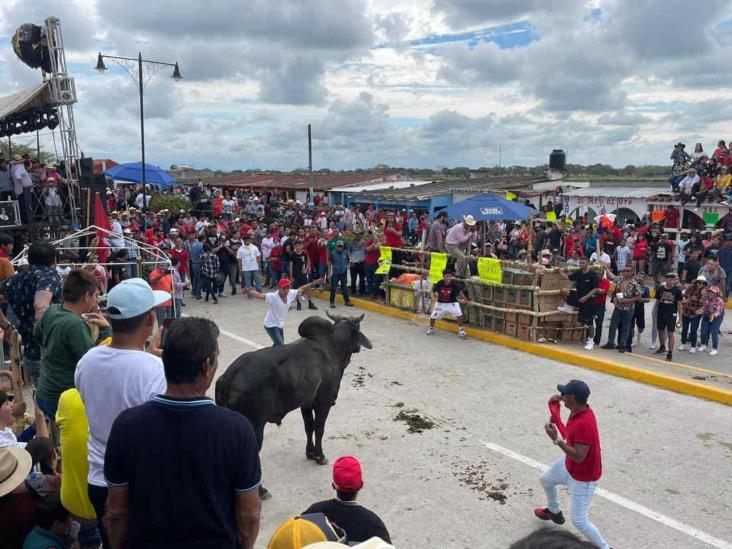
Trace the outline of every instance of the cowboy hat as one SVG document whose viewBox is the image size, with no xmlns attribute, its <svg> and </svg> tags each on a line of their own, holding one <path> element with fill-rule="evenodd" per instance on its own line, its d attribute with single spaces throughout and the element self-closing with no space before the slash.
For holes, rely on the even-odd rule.
<svg viewBox="0 0 732 549">
<path fill-rule="evenodd" d="M 24 162 L 24 159 L 19 155 L 14 155 L 10 163 L 20 163 Z"/>
<path fill-rule="evenodd" d="M 7 495 L 19 486 L 30 472 L 32 467 L 32 458 L 29 452 L 22 448 L 7 447 L 0 449 L 0 482 L 0 497 Z"/>
<path fill-rule="evenodd" d="M 464 223 L 470 226 L 474 226 L 476 223 L 476 221 L 473 216 L 469 214 L 470 215 L 464 216 L 463 215 L 463 219 Z"/>
</svg>

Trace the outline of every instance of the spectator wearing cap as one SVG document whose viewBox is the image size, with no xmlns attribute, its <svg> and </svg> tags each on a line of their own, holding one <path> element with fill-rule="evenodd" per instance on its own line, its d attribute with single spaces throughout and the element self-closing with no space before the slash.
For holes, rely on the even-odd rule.
<svg viewBox="0 0 732 549">
<path fill-rule="evenodd" d="M 570 412 L 564 439 L 559 433 L 554 419 L 545 425 L 545 431 L 554 444 L 560 448 L 565 456 L 556 460 L 548 470 L 541 475 L 540 480 L 547 496 L 548 504 L 547 508 L 537 508 L 534 512 L 535 516 L 546 521 L 550 520 L 557 524 L 564 524 L 565 519 L 560 509 L 557 497 L 557 485 L 564 485 L 568 487 L 571 500 L 571 522 L 592 544 L 601 549 L 608 549 L 609 545 L 603 538 L 595 526 L 589 519 L 589 508 L 602 472 L 602 464 L 599 431 L 594 413 L 587 403 L 590 392 L 588 385 L 581 380 L 572 380 L 565 385 L 557 385 L 558 393 L 550 398 L 550 405 L 561 401 Z"/>
<path fill-rule="evenodd" d="M 264 320 L 264 327 L 273 342 L 273 346 L 277 346 L 284 345 L 284 324 L 287 314 L 291 308 L 293 303 L 298 302 L 300 296 L 310 288 L 315 285 L 321 283 L 320 279 L 296 289 L 292 289 L 290 280 L 286 278 L 282 278 L 278 284 L 278 290 L 274 292 L 260 293 L 249 287 L 245 292 L 249 298 L 261 299 L 265 301 L 267 306 L 267 310 Z"/>
<path fill-rule="evenodd" d="M 152 352 L 145 352 L 146 341 L 152 333 L 155 322 L 155 308 L 170 299 L 170 294 L 160 291 L 154 291 L 145 280 L 137 278 L 125 280 L 110 290 L 107 300 L 107 313 L 112 329 L 112 339 L 109 346 L 97 346 L 88 351 L 78 363 L 74 377 L 75 385 L 80 392 L 89 422 L 88 458 L 89 462 L 88 490 L 105 546 L 108 547 L 104 525 L 105 508 L 107 497 L 107 485 L 103 471 L 107 441 L 114 421 L 123 410 L 146 402 L 165 391 L 166 383 L 161 359 Z M 157 343 L 154 339 L 153 351 L 157 352 Z"/>
<path fill-rule="evenodd" d="M 340 547 L 340 542 L 347 542 L 347 537 L 343 530 L 330 522 L 328 518 L 322 513 L 311 513 L 287 519 L 276 529 L 268 544 L 266 549 L 298 549 L 323 544 L 335 544 Z"/>
<path fill-rule="evenodd" d="M 721 296 L 720 288 L 715 285 L 711 285 L 705 292 L 702 307 L 703 314 L 701 322 L 701 344 L 699 348 L 701 352 L 705 351 L 711 335 L 712 345 L 709 354 L 713 356 L 718 353 L 719 336 L 720 330 L 724 317 L 725 306 L 724 301 Z"/>
<path fill-rule="evenodd" d="M 211 320 L 200 318 L 178 318 L 167 330 L 162 353 L 167 388 L 150 401 L 121 412 L 112 425 L 106 450 L 104 476 L 109 485 L 108 516 L 110 541 L 113 548 L 161 547 L 230 547 L 253 548 L 259 529 L 261 503 L 258 493 L 261 477 L 257 443 L 250 421 L 240 414 L 219 406 L 205 396 L 215 376 L 218 364 L 218 328 Z"/>
<path fill-rule="evenodd" d="M 337 240 L 335 244 L 335 248 L 328 256 L 328 266 L 330 282 L 330 308 L 335 308 L 335 297 L 338 289 L 338 285 L 340 284 L 345 306 L 353 306 L 349 298 L 347 277 L 350 264 L 350 256 L 347 250 L 344 249 L 344 244 L 343 240 Z"/>
<path fill-rule="evenodd" d="M 332 474 L 333 478 L 332 485 L 336 492 L 336 498 L 314 503 L 303 514 L 322 513 L 333 523 L 345 530 L 349 543 L 365 541 L 373 537 L 378 537 L 391 544 L 389 534 L 382 520 L 372 511 L 360 505 L 357 501 L 358 494 L 363 486 L 362 468 L 358 459 L 352 456 L 341 456 L 334 462 Z"/>
</svg>

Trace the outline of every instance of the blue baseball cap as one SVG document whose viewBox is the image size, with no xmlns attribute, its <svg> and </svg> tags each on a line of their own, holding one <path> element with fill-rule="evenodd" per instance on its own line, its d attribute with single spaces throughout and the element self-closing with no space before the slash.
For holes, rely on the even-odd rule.
<svg viewBox="0 0 732 549">
<path fill-rule="evenodd" d="M 131 278 L 123 281 L 110 290 L 107 296 L 107 314 L 111 319 L 122 320 L 137 317 L 147 312 L 171 299 L 171 293 L 152 289 L 146 281 L 140 278 Z"/>
<path fill-rule="evenodd" d="M 561 384 L 557 385 L 557 389 L 561 395 L 572 395 L 582 400 L 586 400 L 590 394 L 589 386 L 585 382 L 574 379 L 563 385 Z"/>
</svg>

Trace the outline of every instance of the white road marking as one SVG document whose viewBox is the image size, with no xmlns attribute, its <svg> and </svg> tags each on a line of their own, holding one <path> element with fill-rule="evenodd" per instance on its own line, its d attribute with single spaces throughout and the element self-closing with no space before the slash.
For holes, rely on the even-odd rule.
<svg viewBox="0 0 732 549">
<path fill-rule="evenodd" d="M 732 544 L 684 523 L 662 514 L 617 494 L 598 487 L 596 492 L 598 496 L 615 503 L 627 509 L 635 512 L 659 523 L 710 545 L 719 549 L 732 549 Z M 549 467 L 531 458 L 499 445 L 490 442 L 480 441 L 485 447 L 492 451 L 543 472 Z"/>
<path fill-rule="evenodd" d="M 627 509 L 698 540 L 718 549 L 732 549 L 732 543 L 722 540 L 694 527 L 657 512 L 631 500 L 602 488 L 597 488 L 596 495 Z M 514 451 L 494 443 L 481 440 L 480 443 L 488 449 L 530 467 L 543 472 L 548 469 L 548 466 Z M 220 329 L 221 334 L 259 350 L 265 346 L 226 330 Z"/>
</svg>

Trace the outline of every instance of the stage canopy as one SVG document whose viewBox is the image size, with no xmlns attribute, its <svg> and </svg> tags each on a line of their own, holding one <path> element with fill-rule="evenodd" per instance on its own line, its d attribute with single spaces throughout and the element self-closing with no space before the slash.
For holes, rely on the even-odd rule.
<svg viewBox="0 0 732 549">
<path fill-rule="evenodd" d="M 442 210 L 447 213 L 449 219 L 463 220 L 463 216 L 472 215 L 475 220 L 480 221 L 498 221 L 507 220 L 516 221 L 528 219 L 532 213 L 532 209 L 518 202 L 508 200 L 488 193 L 484 193 L 456 203 Z"/>
<path fill-rule="evenodd" d="M 13 115 L 32 109 L 48 107 L 53 106 L 50 96 L 50 92 L 47 83 L 43 83 L 36 86 L 15 93 L 4 97 L 0 97 L 0 121 Z"/>
<path fill-rule="evenodd" d="M 104 174 L 116 181 L 121 181 L 135 183 L 142 183 L 142 162 L 122 164 L 106 170 Z M 145 163 L 145 183 L 150 185 L 163 186 L 172 186 L 175 182 L 174 178 L 166 171 L 156 166 Z"/>
</svg>

